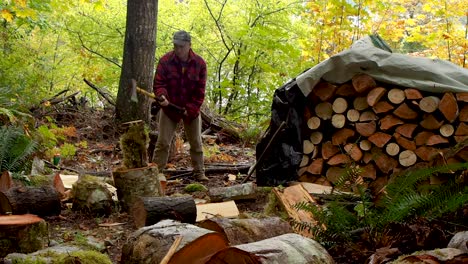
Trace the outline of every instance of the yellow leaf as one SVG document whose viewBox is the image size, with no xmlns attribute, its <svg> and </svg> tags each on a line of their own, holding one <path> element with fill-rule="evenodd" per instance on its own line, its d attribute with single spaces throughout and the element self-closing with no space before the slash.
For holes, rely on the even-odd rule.
<svg viewBox="0 0 468 264">
<path fill-rule="evenodd" d="M 444 34 L 442 35 L 444 39 L 453 39 L 453 38 L 450 34 L 446 33 L 442 33 Z"/>
<path fill-rule="evenodd" d="M 26 7 L 26 0 L 15 0 L 15 2 L 18 6 L 25 7 Z"/>
<path fill-rule="evenodd" d="M 7 22 L 11 22 L 13 20 L 13 16 L 9 11 L 9 10 L 4 9 L 0 11 L 2 12 L 0 13 L 2 18 L 4 18 Z"/>
<path fill-rule="evenodd" d="M 37 14 L 35 10 L 28 8 L 23 8 L 25 9 L 21 9 L 16 12 L 17 17 L 25 18 L 29 17 L 34 18 L 36 18 L 36 14 Z"/>
<path fill-rule="evenodd" d="M 410 26 L 414 26 L 416 24 L 414 19 L 407 19 L 406 21 L 406 25 Z"/>
</svg>

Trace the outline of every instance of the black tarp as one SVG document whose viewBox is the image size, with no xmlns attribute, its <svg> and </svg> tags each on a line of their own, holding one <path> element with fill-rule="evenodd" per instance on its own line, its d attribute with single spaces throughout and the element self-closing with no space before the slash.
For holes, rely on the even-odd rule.
<svg viewBox="0 0 468 264">
<path fill-rule="evenodd" d="M 271 119 L 269 127 L 256 147 L 256 157 L 258 163 L 256 169 L 256 184 L 259 186 L 278 186 L 297 179 L 297 170 L 302 159 L 303 152 L 301 127 L 303 123 L 303 113 L 306 101 L 305 97 L 297 85 L 294 79 L 275 90 L 271 110 Z M 280 128 L 283 121 L 287 124 L 282 127 L 280 131 L 276 131 Z M 271 138 L 276 134 L 275 138 Z M 263 155 L 262 160 L 259 159 Z"/>
</svg>

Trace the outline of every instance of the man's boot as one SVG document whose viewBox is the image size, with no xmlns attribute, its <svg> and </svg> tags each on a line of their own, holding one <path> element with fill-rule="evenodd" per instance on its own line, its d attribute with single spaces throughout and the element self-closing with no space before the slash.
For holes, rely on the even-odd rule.
<svg viewBox="0 0 468 264">
<path fill-rule="evenodd" d="M 198 181 L 207 181 L 210 179 L 206 177 L 204 172 L 202 171 L 194 171 L 193 174 L 194 179 Z"/>
</svg>

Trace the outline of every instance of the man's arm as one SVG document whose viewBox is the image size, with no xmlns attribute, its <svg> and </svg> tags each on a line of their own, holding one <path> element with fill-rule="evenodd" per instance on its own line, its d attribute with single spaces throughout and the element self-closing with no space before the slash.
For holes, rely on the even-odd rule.
<svg viewBox="0 0 468 264">
<path fill-rule="evenodd" d="M 188 117 L 192 119 L 198 116 L 201 106 L 203 103 L 205 96 L 205 91 L 207 76 L 207 72 L 206 63 L 202 60 L 201 59 L 200 66 L 199 79 L 193 92 L 192 97 L 192 98 L 189 103 L 186 104 L 187 114 Z"/>
</svg>

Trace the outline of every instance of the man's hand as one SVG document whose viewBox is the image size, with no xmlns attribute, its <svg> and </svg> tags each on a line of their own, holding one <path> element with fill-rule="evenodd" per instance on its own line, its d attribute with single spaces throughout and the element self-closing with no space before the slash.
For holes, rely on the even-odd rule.
<svg viewBox="0 0 468 264">
<path fill-rule="evenodd" d="M 161 95 L 158 99 L 159 104 L 162 106 L 168 106 L 169 104 L 169 102 L 164 95 Z"/>
</svg>

